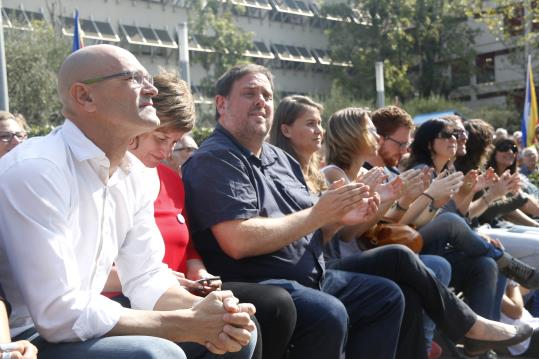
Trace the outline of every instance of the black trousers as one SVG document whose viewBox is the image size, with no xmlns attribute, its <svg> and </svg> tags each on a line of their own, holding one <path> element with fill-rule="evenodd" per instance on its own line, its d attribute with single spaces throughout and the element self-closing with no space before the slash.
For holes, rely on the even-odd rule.
<svg viewBox="0 0 539 359">
<path fill-rule="evenodd" d="M 255 317 L 259 324 L 258 331 L 259 335 L 253 359 L 282 359 L 287 351 L 288 346 L 296 325 L 296 309 L 293 301 L 289 293 L 280 287 L 253 283 L 237 282 L 224 282 L 222 286 L 224 290 L 231 290 L 234 294 L 241 302 L 254 304 L 256 308 L 256 312 Z"/>
<path fill-rule="evenodd" d="M 427 358 L 424 337 L 422 310 L 426 311 L 429 316 L 448 337 L 455 341 L 463 337 L 470 329 L 476 320 L 477 316 L 464 302 L 460 300 L 446 287 L 436 279 L 413 252 L 406 247 L 399 245 L 388 245 L 369 250 L 359 254 L 340 259 L 331 260 L 326 263 L 328 268 L 369 274 L 387 278 L 400 285 L 405 297 L 405 311 L 400 333 L 397 351 L 397 358 L 408 359 L 420 359 Z"/>
</svg>

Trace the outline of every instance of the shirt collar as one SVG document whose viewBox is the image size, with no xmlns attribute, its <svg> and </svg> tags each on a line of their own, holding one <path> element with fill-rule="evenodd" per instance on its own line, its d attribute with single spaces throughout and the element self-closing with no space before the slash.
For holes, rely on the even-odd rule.
<svg viewBox="0 0 539 359">
<path fill-rule="evenodd" d="M 215 131 L 221 134 L 228 138 L 242 153 L 244 156 L 258 165 L 264 167 L 266 167 L 272 164 L 276 161 L 278 157 L 274 150 L 264 142 L 262 145 L 260 158 L 258 157 L 248 149 L 238 142 L 231 133 L 218 123 L 216 124 Z"/>
<path fill-rule="evenodd" d="M 73 154 L 75 159 L 80 162 L 87 161 L 91 161 L 107 168 L 110 168 L 110 163 L 104 152 L 89 139 L 84 134 L 73 122 L 68 119 L 66 119 L 60 130 L 65 142 Z M 120 162 L 119 167 L 121 170 L 127 174 L 131 171 L 133 165 L 139 162 L 134 155 L 132 155 L 127 152 Z"/>
</svg>

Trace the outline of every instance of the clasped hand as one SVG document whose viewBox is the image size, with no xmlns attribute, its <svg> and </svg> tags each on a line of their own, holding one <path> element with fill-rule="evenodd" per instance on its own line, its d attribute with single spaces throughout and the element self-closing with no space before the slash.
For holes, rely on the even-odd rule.
<svg viewBox="0 0 539 359">
<path fill-rule="evenodd" d="M 195 333 L 195 341 L 206 346 L 209 351 L 216 354 L 223 354 L 227 352 L 236 352 L 241 350 L 243 346 L 247 345 L 251 338 L 251 334 L 255 329 L 255 325 L 251 318 L 256 312 L 255 308 L 252 304 L 246 303 L 239 303 L 238 299 L 234 297 L 231 291 L 214 291 L 207 296 L 192 307 L 194 318 L 198 323 Z"/>
</svg>

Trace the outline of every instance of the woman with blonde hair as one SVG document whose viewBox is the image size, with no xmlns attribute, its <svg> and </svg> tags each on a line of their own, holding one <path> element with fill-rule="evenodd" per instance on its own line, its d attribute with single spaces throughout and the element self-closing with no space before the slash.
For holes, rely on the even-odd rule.
<svg viewBox="0 0 539 359">
<path fill-rule="evenodd" d="M 402 289 L 406 299 L 405 316 L 400 332 L 396 357 L 409 358 L 426 358 L 427 351 L 425 347 L 420 309 L 424 308 L 432 319 L 453 339 L 466 336 L 466 347 L 471 354 L 479 354 L 492 347 L 506 346 L 510 342 L 521 341 L 532 333 L 529 327 L 515 328 L 507 327 L 501 328 L 499 323 L 492 322 L 478 316 L 439 282 L 407 247 L 396 245 L 392 245 L 373 249 L 354 257 L 352 261 L 344 262 L 333 269 L 363 273 L 387 278 L 396 282 Z M 348 130 L 360 133 L 369 143 L 375 145 L 377 141 L 377 135 L 368 112 L 363 109 L 349 108 L 338 112 L 329 118 L 326 141 L 329 152 L 331 151 L 329 142 L 338 143 L 338 136 L 344 137 Z M 287 111 L 283 111 L 279 103 L 271 132 L 280 131 L 292 149 L 306 148 L 302 155 L 308 155 L 307 148 L 311 147 L 311 157 L 316 151 L 317 145 L 303 146 L 301 143 L 318 142 L 316 134 L 321 133 L 320 125 L 296 133 L 282 123 L 295 123 L 305 113 L 300 111 L 298 117 L 285 119 L 281 118 Z M 359 139 L 347 142 L 351 150 L 355 148 L 376 151 Z M 342 155 L 354 162 L 353 152 L 348 152 Z M 343 126 L 331 124 L 335 121 L 348 123 Z M 514 333 L 503 339 L 498 334 Z M 378 179 L 372 179 L 372 173 L 366 178 L 376 183 Z M 378 209 L 379 200 L 375 201 L 374 212 Z M 283 106 L 290 106 L 290 102 L 287 98 Z M 337 158 L 329 153 L 328 160 Z M 298 162 L 302 163 L 302 159 L 296 154 Z M 381 191 L 391 192 L 385 187 Z M 484 336 L 489 331 L 488 338 Z M 274 134 L 271 139 L 276 139 Z"/>
</svg>

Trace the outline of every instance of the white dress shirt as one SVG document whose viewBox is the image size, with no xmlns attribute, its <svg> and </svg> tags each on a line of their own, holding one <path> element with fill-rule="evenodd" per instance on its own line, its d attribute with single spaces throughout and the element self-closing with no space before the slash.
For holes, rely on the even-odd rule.
<svg viewBox="0 0 539 359">
<path fill-rule="evenodd" d="M 118 170 L 109 178 L 109 159 L 70 121 L 66 119 L 65 124 L 47 136 L 28 140 L 0 159 L 0 281 L 13 308 L 10 321 L 13 336 L 34 325 L 46 340 L 54 342 L 84 340 L 104 335 L 114 327 L 124 309 L 117 303 L 100 294 L 114 261 L 117 266 L 124 293 L 131 300 L 132 308 L 151 310 L 162 294 L 177 282 L 162 260 L 164 255 L 164 244 L 153 215 L 153 195 L 149 189 L 156 177 L 132 154 L 127 153 Z"/>
</svg>

